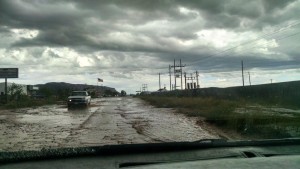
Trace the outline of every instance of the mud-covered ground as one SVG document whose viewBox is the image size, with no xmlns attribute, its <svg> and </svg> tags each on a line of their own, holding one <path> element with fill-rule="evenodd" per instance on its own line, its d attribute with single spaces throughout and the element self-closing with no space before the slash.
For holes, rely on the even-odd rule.
<svg viewBox="0 0 300 169">
<path fill-rule="evenodd" d="M 68 110 L 65 105 L 52 105 L 33 108 L 29 108 L 13 110 L 0 110 L 0 151 L 37 150 L 44 148 L 78 147 L 113 144 L 148 143 L 178 141 L 193 141 L 201 139 L 219 138 L 197 125 L 196 120 L 174 112 L 174 110 L 165 108 L 155 108 L 146 104 L 145 102 L 137 98 L 127 97 L 121 98 L 108 98 L 94 99 L 89 108 L 79 108 Z"/>
</svg>

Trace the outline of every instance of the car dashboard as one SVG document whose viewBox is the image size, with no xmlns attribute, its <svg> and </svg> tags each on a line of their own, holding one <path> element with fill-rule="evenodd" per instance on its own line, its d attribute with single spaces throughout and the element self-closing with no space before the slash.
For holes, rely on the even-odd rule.
<svg viewBox="0 0 300 169">
<path fill-rule="evenodd" d="M 120 168 L 131 169 L 147 169 L 164 168 L 168 169 L 179 168 L 203 168 L 207 169 L 212 168 L 270 168 L 274 169 L 279 168 L 300 168 L 300 144 L 280 144 L 246 145 L 248 144 L 237 146 L 199 146 L 193 147 L 198 144 L 187 146 L 189 144 L 178 144 L 179 147 L 176 147 L 176 143 L 166 145 L 162 144 L 150 144 L 150 148 L 148 144 L 130 145 L 124 145 L 105 147 L 107 148 L 92 147 L 88 148 L 92 153 L 76 153 L 72 155 L 57 157 L 52 154 L 51 156 L 45 156 L 42 158 L 26 158 L 15 160 L 9 160 L 5 161 L 2 159 L 3 164 L 0 164 L 0 168 L 12 169 L 17 168 L 21 169 L 34 168 L 52 169 L 56 168 L 73 169 L 99 169 L 103 168 L 110 169 L 116 169 Z"/>
</svg>

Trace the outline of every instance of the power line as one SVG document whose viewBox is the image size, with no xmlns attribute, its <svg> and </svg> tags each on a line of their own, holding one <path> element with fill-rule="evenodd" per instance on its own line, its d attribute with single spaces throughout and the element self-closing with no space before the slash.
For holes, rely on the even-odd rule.
<svg viewBox="0 0 300 169">
<path fill-rule="evenodd" d="M 284 36 L 283 36 L 278 39 L 275 40 L 279 41 L 292 37 L 300 34 L 300 31 L 298 32 Z M 252 46 L 254 47 L 248 48 L 243 50 L 244 52 L 255 48 L 258 46 Z M 227 54 L 222 57 L 230 56 L 229 55 L 229 54 Z M 269 42 L 265 44 L 269 44 L 272 42 Z M 186 66 L 192 66 L 190 65 L 192 64 L 188 65 Z"/>
<path fill-rule="evenodd" d="M 266 37 L 268 37 L 272 35 L 277 34 L 281 32 L 285 31 L 300 24 L 299 20 L 298 22 L 289 25 L 284 28 L 277 30 L 271 33 L 265 34 L 254 39 L 249 41 L 247 41 L 243 43 L 238 45 L 224 50 L 216 53 L 217 54 L 212 54 L 207 56 L 207 57 L 196 60 L 193 63 L 186 65 L 189 66 L 193 65 L 199 62 L 212 57 L 213 56 L 214 56 L 225 53 L 241 46 L 244 46 L 252 43 L 262 39 Z"/>
</svg>

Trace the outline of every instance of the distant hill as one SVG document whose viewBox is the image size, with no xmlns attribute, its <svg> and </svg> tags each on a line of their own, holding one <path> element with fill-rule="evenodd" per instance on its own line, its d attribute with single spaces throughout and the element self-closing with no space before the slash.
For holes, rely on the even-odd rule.
<svg viewBox="0 0 300 169">
<path fill-rule="evenodd" d="M 91 88 L 95 89 L 99 91 L 102 91 L 109 90 L 113 92 L 118 92 L 114 89 L 116 88 L 113 88 L 105 86 L 85 85 L 87 84 L 74 84 L 62 82 L 50 82 L 45 84 L 40 84 L 34 85 L 41 88 L 43 87 L 47 87 L 49 89 L 53 90 L 57 90 L 61 89 L 62 90 L 66 89 L 75 90 L 80 90 L 91 89 Z"/>
<path fill-rule="evenodd" d="M 50 95 L 49 93 L 56 95 L 57 95 L 60 97 L 65 97 L 69 95 L 71 91 L 78 90 L 86 90 L 98 93 L 100 93 L 100 95 L 106 94 L 110 94 L 110 95 L 114 93 L 118 94 L 119 92 L 114 88 L 109 87 L 105 86 L 100 86 L 81 84 L 74 84 L 62 82 L 48 82 L 50 83 L 42 84 L 38 84 L 34 86 L 38 86 L 40 90 L 39 91 L 40 94 L 44 95 L 47 93 Z"/>
</svg>

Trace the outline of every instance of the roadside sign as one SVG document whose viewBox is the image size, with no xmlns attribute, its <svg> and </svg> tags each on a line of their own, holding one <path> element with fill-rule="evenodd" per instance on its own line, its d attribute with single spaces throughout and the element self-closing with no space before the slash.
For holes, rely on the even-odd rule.
<svg viewBox="0 0 300 169">
<path fill-rule="evenodd" d="M 18 68 L 0 68 L 0 78 L 18 78 Z"/>
<path fill-rule="evenodd" d="M 8 94 L 7 83 L 7 78 L 18 78 L 18 68 L 0 68 L 0 78 L 4 78 L 5 80 L 5 90 L 6 100 L 6 104 L 8 101 L 8 96 L 7 92 Z"/>
</svg>

